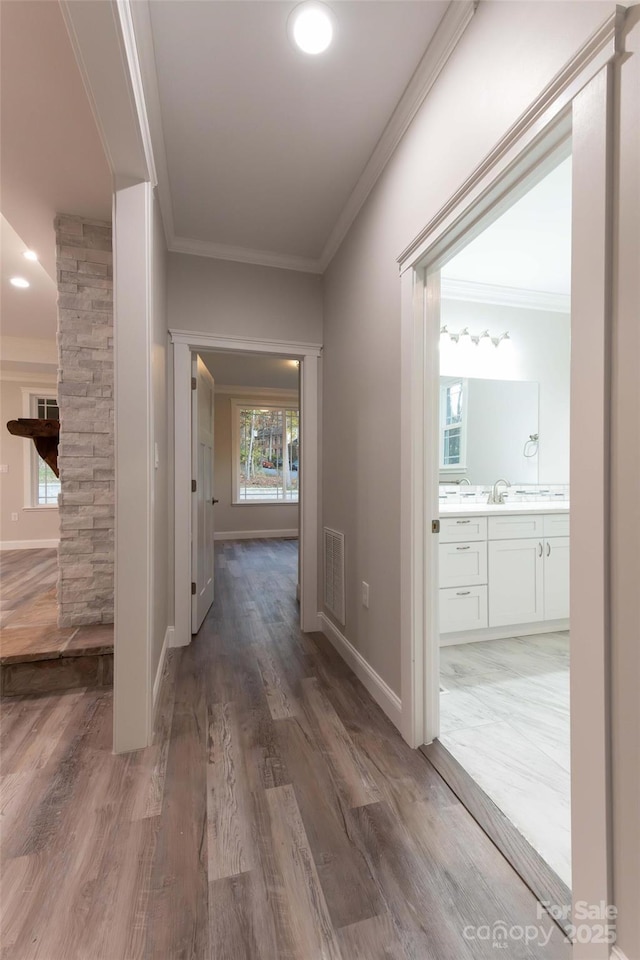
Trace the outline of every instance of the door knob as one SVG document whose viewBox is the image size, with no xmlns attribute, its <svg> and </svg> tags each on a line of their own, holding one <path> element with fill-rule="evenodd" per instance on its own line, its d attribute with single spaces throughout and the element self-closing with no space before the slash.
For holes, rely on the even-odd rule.
<svg viewBox="0 0 640 960">
<path fill-rule="evenodd" d="M 214 497 L 212 500 L 212 505 L 214 505 L 220 501 Z"/>
</svg>

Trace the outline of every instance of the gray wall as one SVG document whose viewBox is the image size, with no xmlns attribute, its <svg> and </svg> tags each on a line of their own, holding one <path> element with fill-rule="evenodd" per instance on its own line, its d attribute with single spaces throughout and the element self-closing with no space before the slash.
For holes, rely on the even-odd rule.
<svg viewBox="0 0 640 960">
<path fill-rule="evenodd" d="M 170 327 L 216 335 L 256 338 L 322 343 L 322 279 L 317 275 L 171 253 L 169 259 L 168 311 Z"/>
<path fill-rule="evenodd" d="M 400 693 L 400 490 L 398 425 L 400 418 L 400 293 L 396 257 L 459 187 L 526 108 L 614 8 L 611 3 L 503 3 L 487 1 L 480 4 L 472 22 L 358 216 L 325 276 L 323 451 L 323 523 L 345 532 L 347 564 L 347 638 L 396 692 Z M 640 432 L 637 370 L 640 358 L 637 317 L 640 304 L 637 265 L 640 261 L 638 177 L 640 166 L 640 32 L 637 7 L 628 16 L 635 25 L 626 45 L 635 55 L 620 62 L 621 98 L 618 233 L 625 241 L 617 275 L 618 289 L 614 332 L 612 529 L 614 894 L 619 911 L 619 948 L 630 958 L 640 956 L 640 922 L 637 907 L 640 888 L 640 774 L 640 720 L 638 703 L 640 614 L 637 585 L 640 518 L 629 506 L 628 481 L 639 474 L 638 452 Z M 360 606 L 360 580 L 370 582 L 370 610 Z"/>
<path fill-rule="evenodd" d="M 35 378 L 24 372 L 22 381 L 0 380 L 0 462 L 8 467 L 8 473 L 2 474 L 0 504 L 0 542 L 25 541 L 25 547 L 32 546 L 29 541 L 51 541 L 51 547 L 55 546 L 59 538 L 59 512 L 57 506 L 25 510 L 24 482 L 25 446 L 33 447 L 32 441 L 11 435 L 6 428 L 7 421 L 24 417 L 22 387 L 33 387 Z M 53 377 L 50 382 L 37 384 L 43 394 L 55 396 L 57 391 L 56 381 Z M 10 520 L 12 513 L 18 513 L 18 522 Z"/>
</svg>

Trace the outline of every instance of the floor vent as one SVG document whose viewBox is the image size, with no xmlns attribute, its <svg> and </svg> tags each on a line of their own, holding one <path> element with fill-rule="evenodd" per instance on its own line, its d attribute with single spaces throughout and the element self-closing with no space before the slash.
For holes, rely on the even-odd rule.
<svg viewBox="0 0 640 960">
<path fill-rule="evenodd" d="M 324 605 L 330 611 L 340 624 L 345 625 L 345 579 L 344 556 L 344 534 L 325 527 L 324 532 Z"/>
</svg>

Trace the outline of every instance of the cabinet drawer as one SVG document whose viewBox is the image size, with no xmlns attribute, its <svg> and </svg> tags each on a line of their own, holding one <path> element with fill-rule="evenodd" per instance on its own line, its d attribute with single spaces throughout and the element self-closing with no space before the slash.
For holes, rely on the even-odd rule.
<svg viewBox="0 0 640 960">
<path fill-rule="evenodd" d="M 545 538 L 556 537 L 569 537 L 570 518 L 568 513 L 558 515 L 544 515 L 544 534 Z"/>
<path fill-rule="evenodd" d="M 440 633 L 457 632 L 486 628 L 488 624 L 487 609 L 487 586 L 480 586 L 439 590 L 440 608 Z"/>
<path fill-rule="evenodd" d="M 487 540 L 487 518 L 484 516 L 472 516 L 474 517 L 454 518 L 440 518 L 440 543 L 463 542 Z"/>
<path fill-rule="evenodd" d="M 513 515 L 512 516 L 498 517 L 493 516 L 489 517 L 488 531 L 490 540 L 499 540 L 544 537 L 544 515 Z"/>
<path fill-rule="evenodd" d="M 439 545 L 439 572 L 441 588 L 487 584 L 487 547 L 486 540 L 466 543 L 447 543 Z"/>
</svg>

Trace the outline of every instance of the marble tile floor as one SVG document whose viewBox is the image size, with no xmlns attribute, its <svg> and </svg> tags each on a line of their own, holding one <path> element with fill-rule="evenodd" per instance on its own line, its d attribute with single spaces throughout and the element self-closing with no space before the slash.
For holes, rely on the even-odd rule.
<svg viewBox="0 0 640 960">
<path fill-rule="evenodd" d="M 440 649 L 440 672 L 441 742 L 467 771 L 567 885 L 571 887 L 570 821 L 569 638 L 569 632 L 563 632 L 447 646 Z"/>
</svg>

